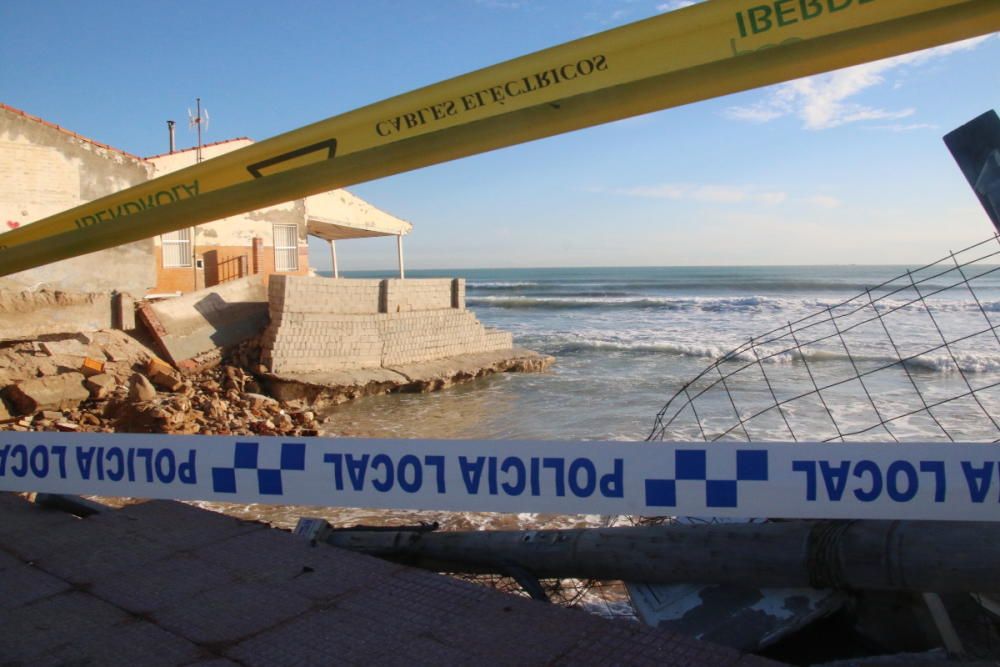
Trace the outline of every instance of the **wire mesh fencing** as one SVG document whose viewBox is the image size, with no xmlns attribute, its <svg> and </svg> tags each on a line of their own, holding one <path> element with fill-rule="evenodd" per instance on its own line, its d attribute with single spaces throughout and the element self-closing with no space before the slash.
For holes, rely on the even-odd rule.
<svg viewBox="0 0 1000 667">
<path fill-rule="evenodd" d="M 904 271 L 889 280 L 757 336 L 720 357 L 676 391 L 657 415 L 647 440 L 834 441 L 998 441 L 1000 435 L 1000 336 L 993 320 L 1000 311 L 1000 238 L 995 236 L 922 267 Z"/>
</svg>

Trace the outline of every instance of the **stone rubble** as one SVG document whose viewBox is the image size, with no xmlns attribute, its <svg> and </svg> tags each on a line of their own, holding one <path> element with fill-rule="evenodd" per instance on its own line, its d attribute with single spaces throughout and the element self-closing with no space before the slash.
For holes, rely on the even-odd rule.
<svg viewBox="0 0 1000 667">
<path fill-rule="evenodd" d="M 22 431 L 113 432 L 238 435 L 317 435 L 320 424 L 315 413 L 300 402 L 280 402 L 266 395 L 255 378 L 241 367 L 222 365 L 191 376 L 182 376 L 145 346 L 120 331 L 109 331 L 48 341 L 16 341 L 0 345 L 0 430 Z M 104 371 L 86 377 L 79 369 L 97 370 L 93 361 L 99 361 Z"/>
</svg>

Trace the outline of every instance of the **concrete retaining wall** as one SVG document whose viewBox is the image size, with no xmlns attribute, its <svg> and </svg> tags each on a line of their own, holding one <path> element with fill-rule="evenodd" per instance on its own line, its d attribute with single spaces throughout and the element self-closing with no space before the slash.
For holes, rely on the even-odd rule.
<svg viewBox="0 0 1000 667">
<path fill-rule="evenodd" d="M 323 313 L 356 314 L 391 313 L 465 308 L 465 279 L 391 279 L 375 280 L 353 279 L 336 279 L 287 275 L 272 275 L 269 280 L 268 291 L 272 321 L 286 313 Z"/>
<path fill-rule="evenodd" d="M 406 312 L 456 308 L 455 299 L 456 283 L 460 283 L 464 302 L 464 279 L 449 279 L 429 279 L 415 280 L 391 279 L 382 281 L 385 294 L 385 309 L 381 312 Z"/>
<path fill-rule="evenodd" d="M 380 312 L 381 280 L 361 280 L 333 279 L 318 277 L 302 277 L 283 275 L 271 275 L 268 281 L 268 296 L 272 321 L 280 321 L 285 313 L 352 313 L 374 314 Z"/>
<path fill-rule="evenodd" d="M 0 289 L 0 340 L 31 338 L 46 334 L 72 333 L 107 329 L 117 326 L 123 329 L 127 323 L 117 322 L 114 316 L 113 299 L 111 293 L 83 293 L 42 290 L 38 292 L 23 291 L 15 292 Z M 129 302 L 126 308 L 133 308 Z M 131 325 L 134 329 L 134 318 Z"/>
<path fill-rule="evenodd" d="M 360 368 L 393 367 L 467 354 L 512 349 L 512 335 L 507 332 L 486 329 L 464 305 L 464 279 L 409 280 L 357 280 L 272 276 L 269 288 L 271 323 L 263 339 L 263 361 L 275 374 L 321 372 Z"/>
</svg>

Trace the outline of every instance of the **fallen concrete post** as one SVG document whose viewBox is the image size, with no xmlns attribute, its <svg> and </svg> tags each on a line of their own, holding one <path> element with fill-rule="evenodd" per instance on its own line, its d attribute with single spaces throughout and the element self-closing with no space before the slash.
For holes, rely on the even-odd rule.
<svg viewBox="0 0 1000 667">
<path fill-rule="evenodd" d="M 193 372 L 220 362 L 222 351 L 262 332 L 268 323 L 267 293 L 259 276 L 252 276 L 208 288 L 179 297 L 153 303 L 144 303 L 140 309 L 141 318 L 163 353 L 173 365 L 185 372 Z"/>
<path fill-rule="evenodd" d="M 535 531 L 438 532 L 334 530 L 324 540 L 333 545 L 438 571 L 481 573 L 503 572 L 513 563 L 539 578 L 572 578 L 665 583 L 724 584 L 768 588 L 802 587 L 949 593 L 1000 590 L 996 564 L 1000 561 L 1000 524 L 967 522 L 868 521 L 796 521 L 752 524 L 676 525 L 645 527 Z"/>
</svg>

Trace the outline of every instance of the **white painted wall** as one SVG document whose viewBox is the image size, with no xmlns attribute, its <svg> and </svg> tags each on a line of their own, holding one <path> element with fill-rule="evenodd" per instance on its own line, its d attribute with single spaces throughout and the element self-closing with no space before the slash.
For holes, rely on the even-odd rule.
<svg viewBox="0 0 1000 667">
<path fill-rule="evenodd" d="M 153 166 L 139 158 L 96 143 L 6 106 L 0 104 L 0 232 L 25 225 L 80 204 L 148 180 L 153 172 Z M 155 260 L 153 241 L 145 240 L 50 264 L 0 279 L 0 287 L 17 290 L 43 287 L 74 292 L 100 292 L 116 290 L 140 296 L 155 283 Z"/>
</svg>

